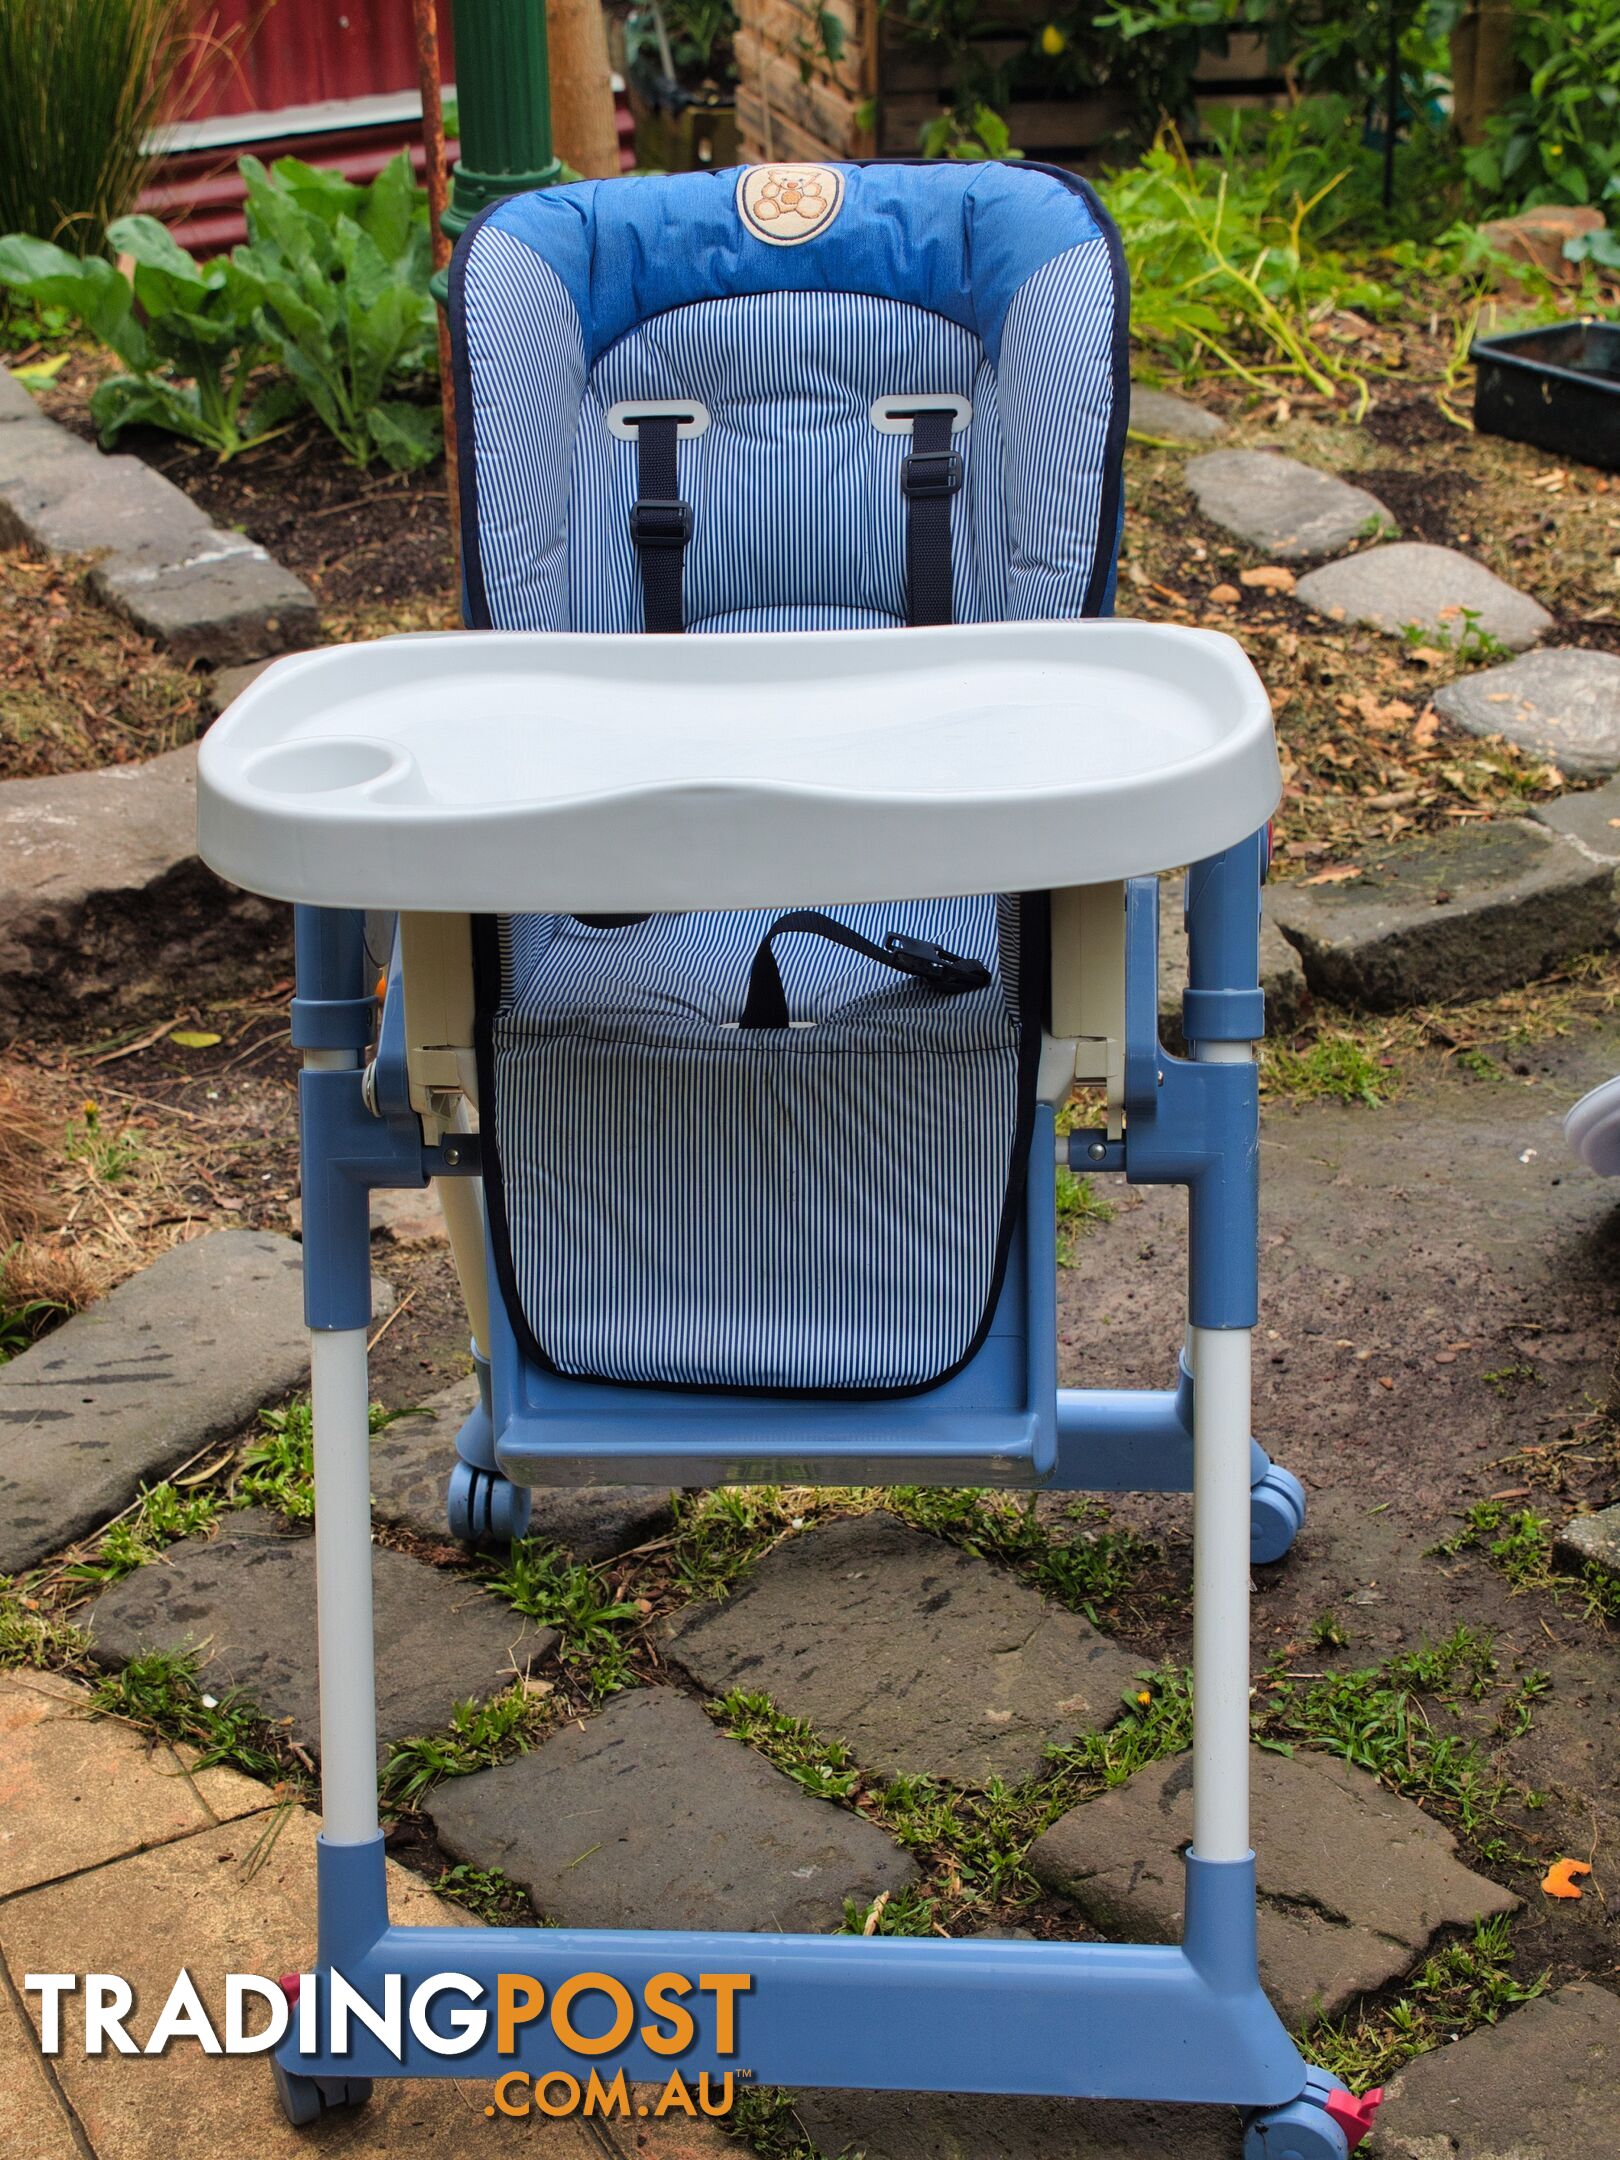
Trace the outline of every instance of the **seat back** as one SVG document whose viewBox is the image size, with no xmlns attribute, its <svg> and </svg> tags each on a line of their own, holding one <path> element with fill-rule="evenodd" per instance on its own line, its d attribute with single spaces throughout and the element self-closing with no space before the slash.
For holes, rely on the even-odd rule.
<svg viewBox="0 0 1620 2160">
<path fill-rule="evenodd" d="M 1120 469 L 1128 406 L 1125 281 L 1116 236 L 1088 186 L 1069 174 L 1017 163 L 771 168 L 580 184 L 513 198 L 485 214 L 462 238 L 452 270 L 468 623 L 479 627 L 629 631 L 645 625 L 630 513 L 637 497 L 637 443 L 608 420 L 625 403 L 699 400 L 709 425 L 678 443 L 678 491 L 693 511 L 682 594 L 688 630 L 876 625 L 907 621 L 903 460 L 911 447 L 906 431 L 874 423 L 874 403 L 916 395 L 964 400 L 972 417 L 950 440 L 963 459 L 963 485 L 950 504 L 953 616 L 962 622 L 1095 615 L 1109 611 L 1121 505 Z M 773 216 L 772 174 L 801 176 L 791 205 Z"/>
<path fill-rule="evenodd" d="M 1128 402 L 1125 283 L 1114 232 L 1084 182 L 1044 167 L 946 164 L 761 168 L 561 187 L 500 203 L 462 236 L 451 277 L 467 620 L 475 627 L 636 633 L 650 626 L 715 633 L 1098 615 L 1111 607 Z M 1017 1228 L 1033 1120 L 1047 970 L 1043 897 L 989 897 L 893 907 L 828 906 L 845 943 L 796 928 L 773 943 L 781 988 L 768 1026 L 745 993 L 771 913 L 622 920 L 524 917 L 487 925 L 479 942 L 480 1088 L 492 1244 L 507 1318 L 525 1358 L 553 1376 L 653 1387 L 881 1397 L 940 1385 L 986 1342 Z M 894 934 L 974 963 L 977 986 L 953 996 L 872 956 Z"/>
</svg>

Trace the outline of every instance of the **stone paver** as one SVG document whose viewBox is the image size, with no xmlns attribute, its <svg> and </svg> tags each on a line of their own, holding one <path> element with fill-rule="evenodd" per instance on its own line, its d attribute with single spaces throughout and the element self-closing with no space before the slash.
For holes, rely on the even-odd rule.
<svg viewBox="0 0 1620 2160">
<path fill-rule="evenodd" d="M 1562 253 L 1567 241 L 1582 234 L 1604 230 L 1604 211 L 1592 205 L 1555 204 L 1540 205 L 1503 218 L 1489 221 L 1480 227 L 1480 237 L 1514 260 L 1529 263 L 1551 277 L 1572 280 L 1579 274 Z"/>
<path fill-rule="evenodd" d="M 999 1566 L 880 1515 L 840 1521 L 791 1539 L 766 1557 L 739 1591 L 723 1604 L 693 1607 L 675 1617 L 666 1632 L 671 1656 L 716 1695 L 734 1687 L 764 1694 L 781 1710 L 848 1744 L 856 1761 L 873 1774 L 922 1773 L 979 1785 L 992 1776 L 1018 1781 L 1041 1769 L 1046 1745 L 1111 1723 L 1140 1663 L 1078 1615 L 1044 1603 L 1036 1591 Z"/>
<path fill-rule="evenodd" d="M 1183 902 L 1184 878 L 1179 874 L 1161 880 L 1160 913 L 1160 1027 L 1168 1046 L 1180 1041 L 1181 996 L 1187 984 L 1188 946 Z M 1300 957 L 1270 918 L 1269 908 L 1262 918 L 1259 953 L 1261 986 L 1265 995 L 1268 1032 L 1287 1029 L 1299 1018 L 1309 993 Z"/>
<path fill-rule="evenodd" d="M 290 1530 L 269 1511 L 253 1509 L 228 1517 L 216 1536 L 188 1539 L 104 1592 L 84 1616 L 96 1659 L 108 1667 L 120 1667 L 145 1651 L 196 1652 L 210 1692 L 237 1691 L 311 1753 L 319 1747 L 319 1722 L 315 1664 L 315 1550 L 313 1537 Z M 445 1727 L 456 1702 L 495 1694 L 554 1648 L 557 1638 L 462 1577 L 391 1549 L 373 1550 L 379 1743 L 384 1744 Z"/>
<path fill-rule="evenodd" d="M 267 1789 L 227 1769 L 194 1769 L 191 1758 L 161 1741 L 145 1738 L 125 1724 L 92 1716 L 89 1689 L 54 1674 L 18 1670 L 0 1678 L 0 1898 L 270 1806 Z"/>
<path fill-rule="evenodd" d="M 1215 412 L 1175 394 L 1132 383 L 1130 397 L 1130 425 L 1148 435 L 1172 441 L 1186 442 L 1215 440 L 1226 432 L 1226 424 Z"/>
<path fill-rule="evenodd" d="M 1578 1981 L 1508 2012 L 1497 2025 L 1421 2056 L 1385 2083 L 1385 2100 L 1372 2134 L 1361 2149 L 1362 2160 L 1568 2160 L 1620 2153 L 1617 2098 L 1620 2094 L 1620 1999 L 1604 1987 Z"/>
<path fill-rule="evenodd" d="M 446 1498 L 449 1475 L 456 1459 L 455 1436 L 477 1397 L 476 1383 L 469 1379 L 427 1400 L 420 1414 L 400 1419 L 389 1427 L 373 1449 L 372 1492 L 377 1516 L 435 1540 L 447 1537 Z M 670 1490 L 662 1486 L 587 1486 L 534 1488 L 530 1536 L 561 1547 L 581 1560 L 600 1561 L 627 1551 L 667 1528 L 672 1515 Z"/>
<path fill-rule="evenodd" d="M 85 2152 L 58 2084 L 38 2051 L 35 2034 L 0 1970 L 0 2124 L 4 2124 L 4 2150 L 16 2160 L 85 2160 Z"/>
<path fill-rule="evenodd" d="M 1381 1010 L 1436 1000 L 1484 996 L 1536 980 L 1564 959 L 1608 943 L 1616 923 L 1612 868 L 1533 820 L 1495 820 L 1397 842 L 1369 861 L 1356 879 L 1320 887 L 1282 880 L 1267 887 L 1267 910 L 1300 954 L 1312 993 Z"/>
<path fill-rule="evenodd" d="M 441 1841 L 458 1859 L 501 1869 L 524 1887 L 543 1916 L 567 1926 L 831 1932 L 841 1924 L 846 1897 L 866 1906 L 882 1891 L 898 1891 L 916 1875 L 915 1865 L 873 1823 L 808 1794 L 714 1725 L 695 1701 L 669 1687 L 651 1687 L 619 1695 L 585 1724 L 568 1724 L 532 1752 L 487 1771 L 439 1784 L 425 1804 Z"/>
<path fill-rule="evenodd" d="M 0 366 L 0 424 L 21 420 L 38 421 L 43 417 L 31 394 L 23 383 L 17 380 L 8 369 Z"/>
<path fill-rule="evenodd" d="M 225 1230 L 177 1246 L 0 1369 L 0 1573 L 16 1573 L 86 1534 L 130 1503 L 143 1481 L 155 1481 L 215 1439 L 237 1431 L 263 1405 L 300 1384 L 308 1365 L 299 1250 L 290 1240 L 262 1232 Z"/>
<path fill-rule="evenodd" d="M 1579 1564 L 1590 1562 L 1620 1577 L 1620 1503 L 1596 1512 L 1570 1518 L 1557 1533 L 1556 1546 L 1561 1557 Z"/>
<path fill-rule="evenodd" d="M 1220 450 L 1190 460 L 1184 474 L 1203 515 L 1278 561 L 1293 562 L 1334 553 L 1358 538 L 1394 532 L 1396 520 L 1374 494 L 1276 451 Z"/>
<path fill-rule="evenodd" d="M 1239 2160 L 1242 2150 L 1241 2120 L 1235 2110 L 1002 2096 L 804 2091 L 796 2095 L 795 2113 L 826 2160 L 863 2155 L 865 2160 Z"/>
<path fill-rule="evenodd" d="M 107 456 L 35 411 L 0 429 L 0 544 L 25 544 L 56 552 L 94 555 L 91 588 L 184 661 L 228 665 L 312 643 L 318 632 L 318 615 L 309 589 L 242 534 L 217 530 L 181 490 L 132 455 Z"/>
<path fill-rule="evenodd" d="M 94 772 L 0 782 L 0 1025 L 16 1029 L 41 1020 L 82 1022 L 87 1012 L 171 996 L 179 982 L 195 997 L 224 986 L 251 961 L 262 963 L 290 938 L 288 910 L 223 883 L 196 856 L 196 745 L 187 745 L 144 763 L 112 766 Z"/>
<path fill-rule="evenodd" d="M 448 1242 L 446 1224 L 436 1191 L 431 1184 L 420 1188 L 381 1188 L 371 1192 L 371 1232 L 407 1249 Z"/>
<path fill-rule="evenodd" d="M 1251 1759 L 1253 1842 L 1258 1858 L 1260 1967 L 1267 1991 L 1290 2026 L 1313 2013 L 1335 2018 L 1355 1996 L 1399 1977 L 1422 1955 L 1440 1930 L 1516 1909 L 1520 1900 L 1458 1862 L 1454 1838 L 1413 1803 L 1387 1791 L 1371 1775 L 1324 1754 L 1281 1755 L 1255 1750 Z M 1039 1881 L 1075 1902 L 1096 1926 L 1121 1939 L 1179 1941 L 1184 1893 L 1183 1852 L 1192 1835 L 1192 1758 L 1183 1756 L 1144 1769 L 1124 1785 L 1072 1810 L 1034 1843 L 1028 1861 Z"/>
<path fill-rule="evenodd" d="M 206 694 L 211 713 L 217 718 L 273 662 L 269 659 L 261 659 L 221 669 L 211 677 Z"/>
<path fill-rule="evenodd" d="M 1566 837 L 1594 859 L 1609 863 L 1620 862 L 1620 777 L 1600 787 L 1566 793 L 1532 806 L 1529 814 L 1538 822 Z"/>
<path fill-rule="evenodd" d="M 1361 623 L 1397 635 L 1416 627 L 1431 641 L 1460 646 L 1468 626 L 1466 610 L 1477 616 L 1475 628 L 1517 651 L 1533 645 L 1552 628 L 1554 619 L 1535 599 L 1504 582 L 1476 560 L 1453 550 L 1421 542 L 1399 542 L 1367 550 L 1312 571 L 1296 586 L 1296 598 L 1330 620 Z"/>
<path fill-rule="evenodd" d="M 1446 684 L 1435 693 L 1434 704 L 1443 716 L 1478 736 L 1501 735 L 1574 778 L 1606 778 L 1620 766 L 1620 656 L 1575 648 L 1547 648 Z"/>
</svg>

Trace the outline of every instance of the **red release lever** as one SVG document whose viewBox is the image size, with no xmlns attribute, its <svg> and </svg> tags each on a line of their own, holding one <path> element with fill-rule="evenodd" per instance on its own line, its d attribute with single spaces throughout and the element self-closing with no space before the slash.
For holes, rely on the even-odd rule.
<svg viewBox="0 0 1620 2160">
<path fill-rule="evenodd" d="M 1372 2089 L 1358 2099 L 1342 2089 L 1331 2094 L 1325 2104 L 1325 2112 L 1345 2134 L 1349 2151 L 1354 2152 L 1373 2126 L 1376 2113 L 1383 2100 L 1382 2087 Z"/>
</svg>

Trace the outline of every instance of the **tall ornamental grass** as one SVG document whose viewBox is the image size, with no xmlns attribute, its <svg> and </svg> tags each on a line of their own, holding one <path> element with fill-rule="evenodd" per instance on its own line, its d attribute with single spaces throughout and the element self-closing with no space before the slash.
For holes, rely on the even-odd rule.
<svg viewBox="0 0 1620 2160">
<path fill-rule="evenodd" d="M 23 232 L 84 254 L 103 247 L 107 225 L 134 206 L 149 162 L 142 142 L 165 116 L 177 70 L 189 46 L 186 0 L 0 0 L 0 232 Z"/>
</svg>

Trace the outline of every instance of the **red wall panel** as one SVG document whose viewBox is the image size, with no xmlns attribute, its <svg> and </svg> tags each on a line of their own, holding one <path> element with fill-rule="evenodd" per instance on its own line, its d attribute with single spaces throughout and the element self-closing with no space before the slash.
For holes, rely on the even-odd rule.
<svg viewBox="0 0 1620 2160">
<path fill-rule="evenodd" d="M 197 66 L 180 94 L 178 118 L 194 119 L 413 90 L 418 84 L 411 0 L 202 0 L 196 19 L 203 42 Z M 442 73 L 454 80 L 449 5 L 439 0 L 439 27 Z"/>
</svg>

